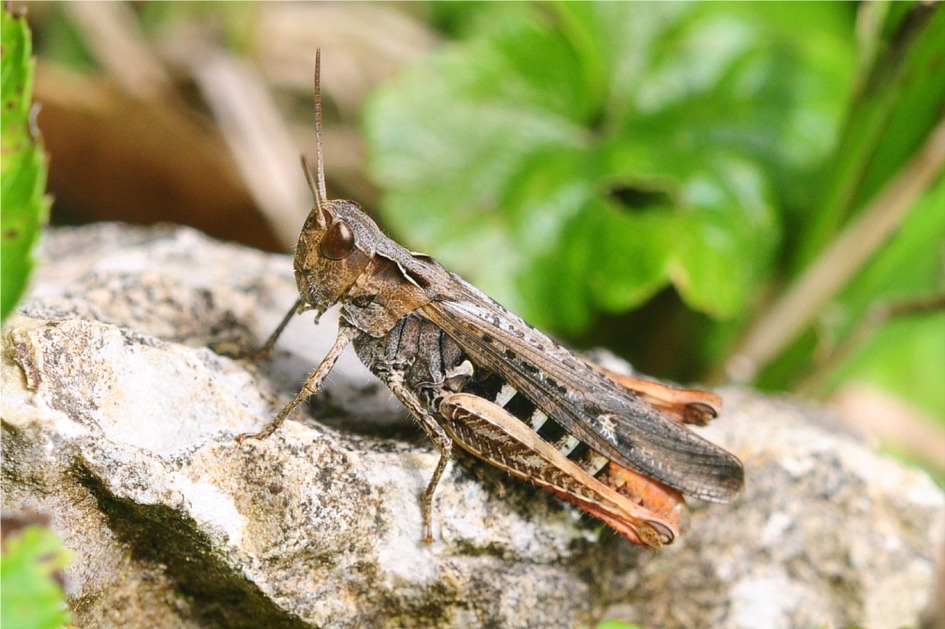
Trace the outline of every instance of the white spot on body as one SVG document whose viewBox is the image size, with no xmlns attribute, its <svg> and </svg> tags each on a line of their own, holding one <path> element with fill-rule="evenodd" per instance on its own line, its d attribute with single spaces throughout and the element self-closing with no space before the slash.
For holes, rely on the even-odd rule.
<svg viewBox="0 0 945 629">
<path fill-rule="evenodd" d="M 518 392 L 511 386 L 507 384 L 504 384 L 495 398 L 495 403 L 503 408 L 516 394 Z"/>
<path fill-rule="evenodd" d="M 472 377 L 474 374 L 474 369 L 472 363 L 468 360 L 464 360 L 461 364 L 446 372 L 446 378 L 452 378 L 465 376 Z"/>
<path fill-rule="evenodd" d="M 536 408 L 532 414 L 530 418 L 530 424 L 533 430 L 538 431 L 544 424 L 547 421 L 548 417 L 546 414 L 539 409 Z"/>
<path fill-rule="evenodd" d="M 580 443 L 580 441 L 571 435 L 568 435 L 563 439 L 554 445 L 563 455 L 568 456 Z"/>
<path fill-rule="evenodd" d="M 598 453 L 592 453 L 585 465 L 585 469 L 589 474 L 593 476 L 600 472 L 609 461 L 609 459 L 603 455 Z"/>
<path fill-rule="evenodd" d="M 615 428 L 615 424 L 610 415 L 601 415 L 598 420 L 601 435 L 612 443 L 616 443 Z"/>
</svg>

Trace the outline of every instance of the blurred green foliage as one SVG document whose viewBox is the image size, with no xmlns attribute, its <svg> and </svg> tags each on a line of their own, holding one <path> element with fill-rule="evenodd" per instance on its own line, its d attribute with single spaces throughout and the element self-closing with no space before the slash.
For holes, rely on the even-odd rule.
<svg viewBox="0 0 945 629">
<path fill-rule="evenodd" d="M 941 124 L 945 110 L 945 73 L 940 70 L 945 51 L 945 13 L 940 7 L 914 6 L 911 14 L 898 5 L 879 5 L 888 12 L 877 20 L 876 60 L 859 79 L 863 88 L 852 95 L 840 140 L 824 176 L 821 195 L 799 249 L 798 263 L 809 260 L 913 157 L 936 124 Z M 758 384 L 768 388 L 783 388 L 812 369 L 818 345 L 843 340 L 874 307 L 881 304 L 942 293 L 945 232 L 945 179 L 940 172 L 934 184 L 917 198 L 897 232 L 818 317 L 819 330 L 806 333 L 761 375 Z M 864 380 L 893 391 L 945 422 L 945 312 L 889 322 L 821 382 L 815 392 L 823 394 L 847 379 Z"/>
<path fill-rule="evenodd" d="M 9 535 L 4 542 L 4 550 L 0 559 L 0 625 L 5 629 L 53 629 L 65 625 L 69 619 L 62 588 L 53 575 L 66 567 L 70 560 L 70 554 L 62 546 L 57 536 L 45 527 L 31 525 Z"/>
<path fill-rule="evenodd" d="M 876 305 L 894 302 L 942 291 L 942 257 L 945 239 L 945 178 L 940 176 L 935 185 L 918 199 L 895 235 L 833 301 L 820 318 L 819 340 L 812 331 L 802 338 L 762 376 L 761 384 L 774 388 L 811 368 L 812 357 L 823 339 L 844 339 Z M 904 398 L 945 421 L 945 311 L 890 321 L 823 379 L 814 392 L 822 394 L 850 379 L 867 381 L 887 390 L 895 391 Z"/>
<path fill-rule="evenodd" d="M 629 623 L 622 621 L 614 620 L 610 620 L 599 623 L 593 629 L 644 629 L 642 626 L 635 623 Z"/>
<path fill-rule="evenodd" d="M 426 251 L 534 323 L 573 338 L 602 323 L 633 326 L 630 312 L 672 289 L 682 301 L 660 300 L 657 319 L 689 321 L 691 330 L 667 345 L 677 361 L 699 369 L 661 375 L 699 378 L 718 368 L 767 299 L 777 295 L 913 157 L 945 112 L 945 74 L 939 66 L 945 53 L 945 10 L 915 3 L 860 5 L 844 3 L 435 3 L 433 19 L 451 40 L 378 92 L 364 114 L 372 172 L 384 191 L 378 212 L 384 223 L 410 246 Z M 916 201 L 901 229 L 819 315 L 818 323 L 761 374 L 758 384 L 771 389 L 789 388 L 812 370 L 815 344 L 844 337 L 876 302 L 941 293 L 945 216 L 941 180 Z M 818 385 L 822 394 L 845 378 L 865 378 L 898 392 L 945 419 L 945 314 L 891 322 Z M 616 349 L 636 360 L 630 345 Z"/>
<path fill-rule="evenodd" d="M 47 219 L 49 203 L 45 195 L 46 175 L 45 154 L 30 121 L 33 68 L 30 33 L 25 18 L 11 15 L 6 6 L 2 12 L 2 33 L 3 51 L 0 61 L 2 68 L 2 111 L 0 123 L 0 199 L 0 254 L 2 258 L 2 290 L 0 294 L 0 318 L 5 317 L 13 308 L 25 289 L 33 263 L 31 252 Z"/>
<path fill-rule="evenodd" d="M 743 314 L 771 273 L 781 244 L 784 206 L 800 204 L 833 145 L 855 64 L 851 7 L 813 3 L 801 11 L 782 5 L 727 4 L 659 5 L 612 3 L 561 4 L 512 6 L 516 19 L 491 18 L 488 30 L 436 53 L 377 96 L 366 115 L 368 137 L 373 150 L 372 171 L 386 191 L 380 210 L 386 223 L 537 324 L 566 332 L 586 329 L 596 311 L 621 312 L 639 305 L 671 283 L 690 307 L 721 319 Z"/>
<path fill-rule="evenodd" d="M 876 11 L 885 11 L 885 16 L 876 16 L 876 32 L 865 35 L 875 38 L 866 48 L 876 50 L 876 56 L 858 78 L 861 87 L 852 97 L 839 141 L 823 182 L 824 190 L 818 197 L 817 212 L 809 212 L 810 220 L 805 231 L 799 263 L 803 264 L 824 247 L 846 219 L 855 214 L 891 179 L 926 140 L 931 129 L 941 121 L 945 102 L 945 74 L 942 70 L 942 56 L 945 51 L 945 13 L 928 5 L 913 6 L 909 12 L 909 3 L 879 3 Z"/>
</svg>

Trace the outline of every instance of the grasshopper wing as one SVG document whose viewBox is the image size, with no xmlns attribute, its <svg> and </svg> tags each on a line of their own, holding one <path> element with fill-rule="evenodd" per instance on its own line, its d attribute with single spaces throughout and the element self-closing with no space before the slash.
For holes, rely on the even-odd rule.
<svg viewBox="0 0 945 629">
<path fill-rule="evenodd" d="M 728 502 L 736 496 L 743 485 L 744 471 L 738 458 L 664 415 L 652 406 L 534 328 L 454 274 L 450 291 L 422 307 L 420 312 L 451 336 L 480 365 L 500 375 L 576 438 L 623 466 L 660 481 L 685 494 L 716 502 Z"/>
</svg>

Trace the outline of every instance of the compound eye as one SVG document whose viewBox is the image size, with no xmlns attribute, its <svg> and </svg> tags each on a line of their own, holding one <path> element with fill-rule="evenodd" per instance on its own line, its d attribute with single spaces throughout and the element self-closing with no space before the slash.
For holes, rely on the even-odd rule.
<svg viewBox="0 0 945 629">
<path fill-rule="evenodd" d="M 319 246 L 319 250 L 322 256 L 329 259 L 338 260 L 345 258 L 353 251 L 355 243 L 354 235 L 350 226 L 344 221 L 340 219 L 334 222 L 328 229 Z"/>
</svg>

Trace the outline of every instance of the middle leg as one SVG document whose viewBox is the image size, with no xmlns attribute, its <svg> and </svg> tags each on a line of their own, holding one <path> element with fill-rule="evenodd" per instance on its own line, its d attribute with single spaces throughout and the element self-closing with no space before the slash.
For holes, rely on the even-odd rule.
<svg viewBox="0 0 945 629">
<path fill-rule="evenodd" d="M 392 376 L 388 382 L 389 387 L 394 394 L 416 419 L 433 442 L 440 455 L 438 462 L 430 481 L 423 495 L 421 504 L 424 530 L 424 541 L 428 544 L 432 542 L 432 507 L 435 490 L 451 457 L 453 440 L 425 407 L 416 394 L 404 385 L 401 375 L 397 374 Z"/>
</svg>

